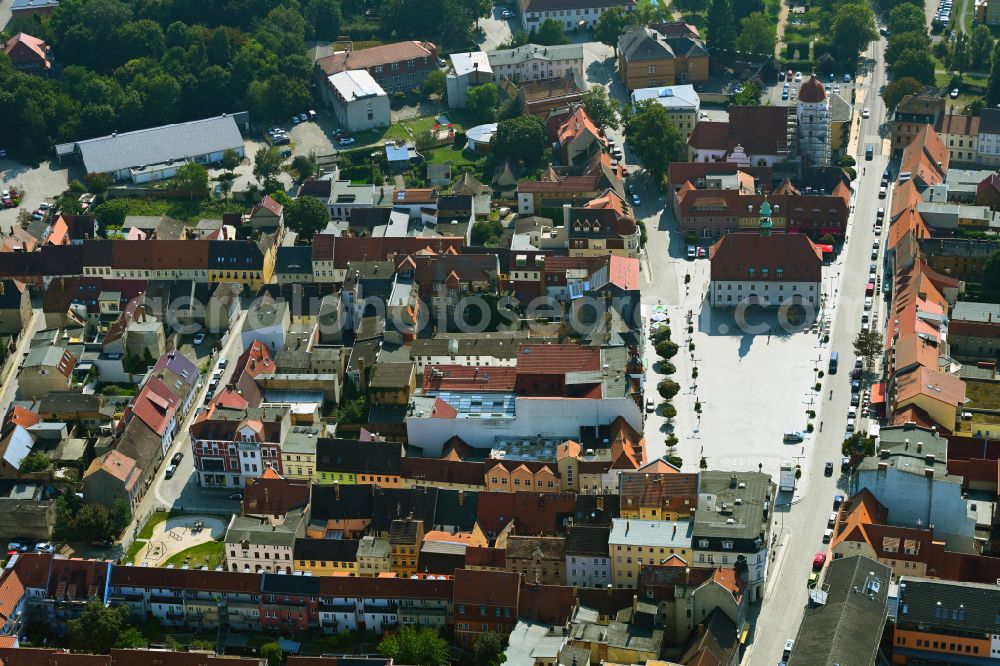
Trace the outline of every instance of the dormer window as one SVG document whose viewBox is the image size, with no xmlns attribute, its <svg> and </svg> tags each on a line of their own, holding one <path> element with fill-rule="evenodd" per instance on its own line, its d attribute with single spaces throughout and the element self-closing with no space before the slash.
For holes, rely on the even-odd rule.
<svg viewBox="0 0 1000 666">
<path fill-rule="evenodd" d="M 776 278 L 780 279 L 783 278 L 784 271 L 783 268 L 776 268 Z"/>
<path fill-rule="evenodd" d="M 749 277 L 754 278 L 756 275 L 756 269 L 754 268 L 750 268 L 749 267 L 748 272 Z"/>
</svg>

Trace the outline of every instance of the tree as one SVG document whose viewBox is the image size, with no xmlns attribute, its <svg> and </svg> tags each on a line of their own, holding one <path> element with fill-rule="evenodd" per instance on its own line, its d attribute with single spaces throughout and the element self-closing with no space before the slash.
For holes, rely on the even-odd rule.
<svg viewBox="0 0 1000 666">
<path fill-rule="evenodd" d="M 996 292 L 1000 291 L 1000 250 L 995 250 L 987 261 L 984 267 L 982 281 L 984 290 L 988 292 Z"/>
<path fill-rule="evenodd" d="M 620 7 L 612 7 L 601 14 L 594 27 L 594 39 L 612 47 L 616 47 L 619 38 L 629 24 L 629 19 Z"/>
<path fill-rule="evenodd" d="M 174 180 L 178 188 L 188 191 L 192 200 L 196 197 L 201 198 L 207 195 L 208 189 L 208 177 L 207 170 L 202 165 L 192 162 L 187 162 L 177 169 Z"/>
<path fill-rule="evenodd" d="M 917 50 L 930 50 L 930 43 L 926 32 L 919 30 L 905 33 L 893 34 L 889 41 L 885 55 L 886 62 L 891 66 L 897 61 L 904 51 L 916 49 Z"/>
<path fill-rule="evenodd" d="M 125 605 L 106 606 L 101 602 L 96 600 L 87 603 L 79 618 L 69 620 L 68 625 L 74 649 L 95 654 L 107 654 L 111 648 L 116 646 L 120 638 L 128 627 L 129 611 Z"/>
<path fill-rule="evenodd" d="M 925 49 L 910 49 L 903 52 L 892 66 L 893 79 L 898 79 L 910 77 L 929 85 L 935 84 L 935 65 L 931 54 Z"/>
<path fill-rule="evenodd" d="M 660 396 L 665 400 L 670 400 L 680 391 L 680 385 L 675 381 L 668 379 L 662 379 L 657 385 L 657 390 Z"/>
<path fill-rule="evenodd" d="M 94 194 L 103 194 L 109 189 L 113 182 L 112 176 L 108 173 L 101 172 L 97 173 L 89 173 L 84 176 L 84 181 L 87 185 L 88 191 Z"/>
<path fill-rule="evenodd" d="M 645 100 L 637 104 L 634 112 L 628 113 L 625 119 L 625 131 L 629 145 L 638 157 L 640 162 L 650 173 L 656 186 L 661 188 L 670 163 L 684 160 L 685 151 L 678 129 L 670 119 L 665 108 L 653 100 Z"/>
<path fill-rule="evenodd" d="M 731 3 L 727 0 L 712 0 L 707 17 L 707 25 L 708 31 L 707 36 L 713 55 L 718 52 L 724 61 L 730 59 L 735 48 L 737 33 Z"/>
<path fill-rule="evenodd" d="M 742 90 L 732 96 L 732 101 L 733 105 L 755 106 L 760 103 L 761 94 L 760 87 L 753 81 L 747 81 L 742 84 Z"/>
<path fill-rule="evenodd" d="M 446 666 L 449 662 L 449 651 L 448 644 L 433 628 L 424 628 L 419 631 L 410 626 L 403 626 L 396 635 L 387 635 L 378 643 L 378 651 L 384 656 L 390 658 L 395 662 L 402 664 L 411 664 L 415 666 Z"/>
<path fill-rule="evenodd" d="M 911 77 L 903 77 L 885 85 L 882 92 L 883 101 L 890 112 L 894 110 L 899 103 L 905 96 L 919 93 L 923 88 L 923 84 Z"/>
<path fill-rule="evenodd" d="M 680 347 L 675 343 L 669 340 L 663 340 L 655 345 L 654 349 L 659 356 L 664 359 L 669 359 L 676 355 Z"/>
<path fill-rule="evenodd" d="M 856 431 L 846 438 L 842 444 L 842 454 L 845 456 L 864 456 L 869 457 L 875 455 L 875 450 L 876 438 L 861 431 Z"/>
<path fill-rule="evenodd" d="M 887 27 L 893 35 L 901 33 L 905 33 L 913 31 L 922 32 L 926 32 L 926 17 L 923 8 L 908 3 L 899 5 L 890 11 L 887 23 Z"/>
<path fill-rule="evenodd" d="M 830 28 L 830 39 L 831 43 L 838 54 L 838 60 L 854 62 L 860 53 L 867 48 L 874 41 L 878 39 L 878 33 L 873 12 L 868 2 L 856 1 L 837 5 Z"/>
<path fill-rule="evenodd" d="M 541 23 L 537 31 L 534 43 L 545 46 L 551 46 L 567 44 L 571 41 L 566 34 L 562 22 L 554 19 L 548 18 Z"/>
<path fill-rule="evenodd" d="M 586 113 L 598 127 L 609 127 L 613 129 L 618 129 L 620 125 L 617 113 L 618 105 L 617 101 L 612 99 L 608 96 L 607 91 L 603 86 L 595 86 L 583 95 L 582 100 Z"/>
<path fill-rule="evenodd" d="M 1000 42 L 997 42 L 993 51 L 992 63 L 986 96 L 986 105 L 990 107 L 996 107 L 1000 102 Z"/>
<path fill-rule="evenodd" d="M 521 116 L 514 118 L 500 121 L 493 139 L 492 152 L 497 159 L 510 159 L 521 163 L 530 168 L 535 168 L 541 163 L 549 149 L 547 133 L 544 122 L 538 116 Z"/>
<path fill-rule="evenodd" d="M 75 514 L 72 527 L 78 539 L 85 541 L 103 540 L 113 536 L 113 527 L 109 510 L 106 506 L 98 504 L 86 504 Z"/>
<path fill-rule="evenodd" d="M 223 199 L 227 199 L 232 191 L 235 182 L 231 179 L 222 179 L 219 184 L 220 193 Z"/>
<path fill-rule="evenodd" d="M 965 33 L 959 32 L 954 41 L 950 55 L 949 64 L 952 70 L 962 73 L 968 68 L 970 54 L 969 49 L 968 39 Z"/>
<path fill-rule="evenodd" d="M 277 176 L 281 170 L 282 159 L 277 149 L 273 147 L 262 146 L 255 152 L 253 174 L 265 189 L 273 189 Z"/>
<path fill-rule="evenodd" d="M 499 96 L 496 85 L 492 83 L 486 83 L 469 89 L 467 95 L 467 111 L 475 118 L 477 122 L 484 123 L 490 122 L 495 119 L 496 110 L 500 104 Z"/>
<path fill-rule="evenodd" d="M 490 247 L 497 247 L 503 228 L 499 220 L 481 220 L 475 222 L 471 230 L 470 241 L 473 246 Z"/>
<path fill-rule="evenodd" d="M 773 20 L 763 12 L 755 12 L 742 20 L 739 35 L 736 42 L 736 49 L 742 53 L 758 55 L 771 55 L 775 52 L 776 34 L 776 26 Z"/>
<path fill-rule="evenodd" d="M 475 664 L 485 666 L 499 666 L 507 661 L 504 653 L 507 645 L 507 637 L 496 632 L 485 632 L 477 635 L 473 643 L 472 649 L 473 661 Z"/>
<path fill-rule="evenodd" d="M 700 460 L 699 464 L 699 468 L 703 470 L 707 470 L 708 468 L 708 464 L 706 459 L 703 455 Z"/>
<path fill-rule="evenodd" d="M 662 414 L 665 419 L 670 420 L 676 417 L 677 412 L 676 408 L 672 404 L 668 402 L 663 407 Z M 676 444 L 676 436 L 674 440 Z"/>
<path fill-rule="evenodd" d="M 976 26 L 971 35 L 969 42 L 969 56 L 971 68 L 978 69 L 989 63 L 993 41 L 990 29 L 985 25 L 980 25 Z"/>
<path fill-rule="evenodd" d="M 440 70 L 433 70 L 426 77 L 422 85 L 422 91 L 425 96 L 430 98 L 433 94 L 443 98 L 446 91 L 446 75 L 444 71 Z"/>
<path fill-rule="evenodd" d="M 298 155 L 293 158 L 291 168 L 297 175 L 299 180 L 303 181 L 317 173 L 318 165 L 314 152 L 308 155 Z"/>
<path fill-rule="evenodd" d="M 328 209 L 322 202 L 312 196 L 304 196 L 293 200 L 290 205 L 286 207 L 284 213 L 285 221 L 289 228 L 296 232 L 300 238 L 309 239 L 316 233 L 325 228 L 329 218 Z"/>
<path fill-rule="evenodd" d="M 128 627 L 120 636 L 115 646 L 116 648 L 135 649 L 144 648 L 148 645 L 148 641 L 140 630 L 134 627 Z"/>
<path fill-rule="evenodd" d="M 340 5 L 338 0 L 309 0 L 304 6 L 304 13 L 307 23 L 307 27 L 311 27 L 315 39 L 322 40 L 335 41 L 339 36 L 342 19 Z"/>
<path fill-rule="evenodd" d="M 129 202 L 125 199 L 109 199 L 94 207 L 91 212 L 94 214 L 100 224 L 105 228 L 117 228 L 122 226 L 129 209 Z"/>
<path fill-rule="evenodd" d="M 222 159 L 222 167 L 229 172 L 233 172 L 242 162 L 242 158 L 236 150 L 232 149 L 228 149 L 224 151 Z"/>
<path fill-rule="evenodd" d="M 872 367 L 878 357 L 882 354 L 884 349 L 882 333 L 876 331 L 870 330 L 868 331 L 860 331 L 854 341 L 853 346 L 856 356 L 864 361 L 866 367 Z"/>
<path fill-rule="evenodd" d="M 32 452 L 25 457 L 22 461 L 18 471 L 21 473 L 28 473 L 44 471 L 50 466 L 52 462 L 50 458 L 43 453 L 39 452 Z"/>
<path fill-rule="evenodd" d="M 268 666 L 282 666 L 283 662 L 283 652 L 279 643 L 277 642 L 270 642 L 262 645 L 259 652 L 260 657 L 267 659 Z"/>
</svg>

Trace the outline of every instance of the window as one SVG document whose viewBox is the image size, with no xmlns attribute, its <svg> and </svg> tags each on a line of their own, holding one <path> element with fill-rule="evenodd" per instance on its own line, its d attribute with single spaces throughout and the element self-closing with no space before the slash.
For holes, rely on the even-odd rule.
<svg viewBox="0 0 1000 666">
<path fill-rule="evenodd" d="M 725 550 L 732 550 L 734 545 L 734 542 L 730 540 L 724 540 L 722 543 L 722 548 Z"/>
</svg>

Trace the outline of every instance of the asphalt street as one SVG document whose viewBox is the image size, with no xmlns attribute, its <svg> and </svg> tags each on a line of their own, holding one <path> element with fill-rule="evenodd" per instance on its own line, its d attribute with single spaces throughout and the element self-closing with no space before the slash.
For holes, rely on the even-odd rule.
<svg viewBox="0 0 1000 666">
<path fill-rule="evenodd" d="M 881 174 L 889 162 L 880 149 L 888 135 L 887 114 L 878 94 L 885 81 L 883 59 L 885 39 L 869 48 L 870 68 L 859 91 L 858 108 L 868 106 L 872 117 L 861 121 L 857 160 L 859 180 L 856 184 L 856 207 L 849 231 L 847 249 L 842 255 L 838 305 L 831 335 L 831 349 L 840 352 L 840 372 L 824 378 L 823 405 L 818 418 L 825 424 L 814 443 L 817 454 L 804 474 L 809 476 L 809 490 L 800 501 L 779 511 L 776 521 L 781 543 L 776 553 L 763 603 L 754 608 L 755 626 L 743 663 L 754 665 L 773 665 L 780 661 L 785 640 L 796 636 L 808 597 L 807 581 L 814 553 L 828 550 L 822 539 L 835 494 L 845 494 L 846 484 L 839 471 L 840 450 L 845 433 L 850 394 L 849 374 L 854 365 L 853 341 L 860 329 L 860 319 L 864 309 L 864 290 L 871 261 L 872 244 L 876 237 L 872 227 L 879 206 L 888 207 L 888 199 L 878 199 Z M 877 147 L 873 161 L 864 161 L 864 149 L 869 142 Z M 885 244 L 879 243 L 878 273 L 881 279 Z M 826 461 L 835 463 L 833 477 L 823 476 Z M 875 298 L 876 308 L 885 311 L 885 300 Z M 880 241 L 888 236 L 884 228 Z"/>
</svg>

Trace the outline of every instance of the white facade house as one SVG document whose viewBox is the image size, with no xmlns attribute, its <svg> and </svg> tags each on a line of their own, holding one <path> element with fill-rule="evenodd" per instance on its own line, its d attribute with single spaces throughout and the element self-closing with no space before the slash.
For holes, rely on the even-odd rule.
<svg viewBox="0 0 1000 666">
<path fill-rule="evenodd" d="M 1000 166 L 1000 109 L 984 108 L 981 112 L 978 138 L 977 143 L 977 159 L 980 164 L 985 167 Z"/>
<path fill-rule="evenodd" d="M 522 27 L 526 32 L 533 28 L 538 28 L 544 20 L 550 18 L 563 24 L 564 29 L 571 30 L 593 28 L 602 14 L 613 7 L 619 7 L 626 13 L 632 12 L 635 6 L 635 0 L 579 0 L 573 3 L 560 2 L 555 0 L 518 0 L 518 6 L 520 13 Z"/>
<path fill-rule="evenodd" d="M 493 71 L 490 64 L 489 55 L 483 51 L 474 51 L 465 53 L 455 53 L 450 56 L 451 68 L 446 77 L 446 82 L 448 103 L 450 108 L 464 108 L 467 103 L 468 89 L 472 87 L 493 81 Z"/>
<path fill-rule="evenodd" d="M 292 573 L 294 544 L 296 539 L 304 536 L 305 521 L 302 509 L 288 511 L 281 524 L 262 523 L 260 519 L 233 515 L 227 528 L 224 541 L 225 568 L 229 571 L 244 572 Z"/>
<path fill-rule="evenodd" d="M 342 128 L 349 132 L 358 132 L 379 127 L 388 127 L 391 123 L 389 96 L 368 72 L 362 69 L 342 71 L 328 77 L 322 89 L 324 100 L 331 106 Z"/>
<path fill-rule="evenodd" d="M 712 246 L 710 254 L 711 276 L 709 297 L 712 307 L 735 308 L 745 304 L 755 304 L 765 307 L 780 307 L 785 304 L 798 303 L 807 309 L 819 307 L 822 296 L 822 252 L 806 235 L 795 233 L 772 234 L 771 206 L 766 200 L 761 204 L 759 233 L 731 233 L 724 236 Z"/>
<path fill-rule="evenodd" d="M 489 64 L 496 82 L 507 79 L 517 82 L 556 78 L 573 78 L 579 82 L 585 81 L 583 67 L 583 47 L 579 44 L 573 44 L 554 46 L 542 46 L 534 44 L 527 44 L 517 48 L 494 51 L 488 53 Z"/>
</svg>

